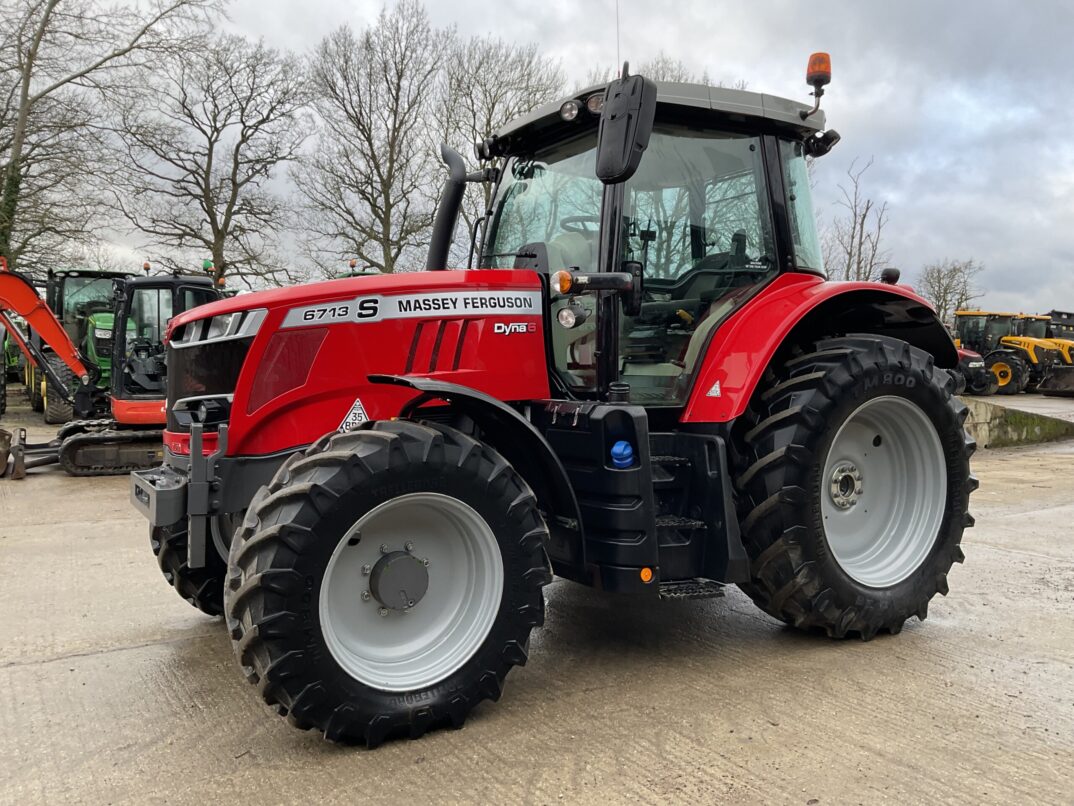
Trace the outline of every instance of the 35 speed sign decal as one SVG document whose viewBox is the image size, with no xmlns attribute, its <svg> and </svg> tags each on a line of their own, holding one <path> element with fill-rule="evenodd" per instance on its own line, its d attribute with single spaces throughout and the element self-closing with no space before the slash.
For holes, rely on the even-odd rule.
<svg viewBox="0 0 1074 806">
<path fill-rule="evenodd" d="M 537 291 L 464 291 L 460 292 L 436 292 L 408 295 L 373 296 L 291 309 L 286 315 L 281 327 L 290 328 L 349 322 L 370 322 L 391 319 L 428 317 L 431 313 L 439 318 L 457 316 L 506 315 L 539 315 L 541 310 L 541 293 Z"/>
</svg>

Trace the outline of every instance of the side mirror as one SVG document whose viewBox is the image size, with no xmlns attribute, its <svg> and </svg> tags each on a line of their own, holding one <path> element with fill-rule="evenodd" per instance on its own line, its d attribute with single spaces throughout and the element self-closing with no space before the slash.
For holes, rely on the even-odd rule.
<svg viewBox="0 0 1074 806">
<path fill-rule="evenodd" d="M 596 176 L 605 184 L 615 184 L 627 181 L 636 171 L 649 141 L 655 117 L 657 86 L 651 81 L 641 76 L 628 76 L 625 63 L 622 77 L 611 82 L 606 91 L 599 124 L 596 160 Z"/>
<path fill-rule="evenodd" d="M 803 148 L 806 155 L 813 158 L 817 158 L 823 156 L 831 151 L 834 146 L 840 141 L 841 137 L 838 132 L 833 129 L 829 129 L 822 133 L 808 137 L 804 141 Z"/>
</svg>

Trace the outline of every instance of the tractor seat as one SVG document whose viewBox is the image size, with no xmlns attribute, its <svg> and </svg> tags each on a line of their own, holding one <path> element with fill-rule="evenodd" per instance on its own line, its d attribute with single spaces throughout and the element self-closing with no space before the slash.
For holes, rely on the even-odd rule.
<svg viewBox="0 0 1074 806">
<path fill-rule="evenodd" d="M 577 232 L 563 232 L 546 243 L 549 269 L 553 271 L 574 267 L 585 272 L 594 271 L 596 262 L 594 248 L 596 242 Z"/>
</svg>

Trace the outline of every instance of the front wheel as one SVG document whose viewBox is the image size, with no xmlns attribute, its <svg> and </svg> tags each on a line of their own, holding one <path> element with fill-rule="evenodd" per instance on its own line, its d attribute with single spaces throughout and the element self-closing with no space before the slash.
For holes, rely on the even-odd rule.
<svg viewBox="0 0 1074 806">
<path fill-rule="evenodd" d="M 926 619 L 928 603 L 937 593 L 948 593 L 947 575 L 953 563 L 964 559 L 960 544 L 963 530 L 974 523 L 968 511 L 968 495 L 978 484 L 969 471 L 969 458 L 976 446 L 963 427 L 967 409 L 951 392 L 953 384 L 947 372 L 934 368 L 932 356 L 893 338 L 862 336 L 827 340 L 770 372 L 738 437 L 740 459 L 737 480 L 744 543 L 751 560 L 751 582 L 742 587 L 765 612 L 797 627 L 822 630 L 834 638 L 855 635 L 867 640 L 883 629 L 895 634 L 910 616 Z"/>
<path fill-rule="evenodd" d="M 49 424 L 63 424 L 73 419 L 74 415 L 72 403 L 64 399 L 56 385 L 45 374 L 43 385 L 43 405 L 45 422 Z M 65 384 L 70 395 L 74 394 L 76 380 L 73 373 L 62 360 L 57 357 L 51 356 L 47 359 L 51 369 Z"/>
<path fill-rule="evenodd" d="M 418 737 L 442 723 L 458 727 L 481 700 L 498 700 L 505 675 L 514 666 L 526 663 L 529 632 L 544 621 L 542 587 L 551 579 L 544 550 L 547 531 L 530 488 L 500 455 L 476 440 L 447 426 L 392 420 L 347 433 L 329 435 L 287 461 L 251 503 L 247 517 L 231 543 L 224 608 L 239 663 L 266 701 L 300 728 L 319 728 L 328 739 L 376 744 L 394 736 Z"/>
<path fill-rule="evenodd" d="M 150 540 L 152 549 L 164 578 L 184 600 L 207 615 L 218 616 L 223 613 L 223 592 L 226 563 L 211 545 L 206 552 L 206 564 L 200 568 L 191 568 L 188 563 L 188 536 L 186 519 L 168 526 L 151 527 Z"/>
<path fill-rule="evenodd" d="M 1003 395 L 1015 395 L 1023 391 L 1029 383 L 1029 371 L 1023 360 L 1018 356 L 1012 353 L 999 352 L 990 354 L 986 359 L 987 370 L 992 373 L 996 383 L 996 393 Z"/>
</svg>

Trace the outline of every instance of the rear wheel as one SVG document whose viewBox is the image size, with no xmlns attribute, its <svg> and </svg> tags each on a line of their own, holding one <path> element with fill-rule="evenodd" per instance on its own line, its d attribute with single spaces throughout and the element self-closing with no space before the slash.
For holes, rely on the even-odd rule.
<svg viewBox="0 0 1074 806">
<path fill-rule="evenodd" d="M 218 616 L 223 613 L 223 591 L 226 563 L 210 545 L 207 550 L 205 568 L 191 569 L 188 563 L 188 535 L 186 521 L 181 521 L 169 526 L 153 527 L 150 534 L 151 546 L 165 579 L 183 599 L 207 615 Z"/>
<path fill-rule="evenodd" d="M 996 381 L 998 394 L 1009 395 L 1017 394 L 1024 390 L 1029 380 L 1028 370 L 1023 360 L 1018 356 L 1008 353 L 992 353 L 986 359 L 986 367 L 993 375 Z"/>
<path fill-rule="evenodd" d="M 529 633 L 544 620 L 542 588 L 551 578 L 543 548 L 548 533 L 529 488 L 501 456 L 474 439 L 445 426 L 395 421 L 376 423 L 362 430 L 328 436 L 286 462 L 271 483 L 259 492 L 232 543 L 225 599 L 228 623 L 240 665 L 266 701 L 300 728 L 318 728 L 330 739 L 376 744 L 395 736 L 418 737 L 439 724 L 459 726 L 482 699 L 498 700 L 507 671 L 526 662 Z"/>
<path fill-rule="evenodd" d="M 72 420 L 74 416 L 73 405 L 63 398 L 58 388 L 46 375 L 44 383 L 43 404 L 45 422 L 51 424 L 61 424 Z M 50 368 L 63 382 L 66 386 L 69 394 L 74 395 L 76 378 L 73 373 L 61 359 L 51 355 L 47 360 Z"/>
<path fill-rule="evenodd" d="M 897 633 L 908 617 L 926 618 L 929 600 L 948 591 L 947 575 L 953 563 L 964 558 L 959 545 L 964 528 L 974 523 L 968 512 L 968 495 L 977 485 L 969 470 L 969 458 L 976 445 L 963 428 L 967 408 L 951 394 L 953 384 L 947 372 L 934 368 L 931 356 L 899 340 L 863 336 L 827 340 L 769 373 L 739 437 L 740 465 L 737 480 L 744 543 L 751 560 L 752 582 L 742 587 L 764 611 L 796 627 L 821 630 L 833 637 L 856 635 L 868 640 L 881 630 Z"/>
</svg>

